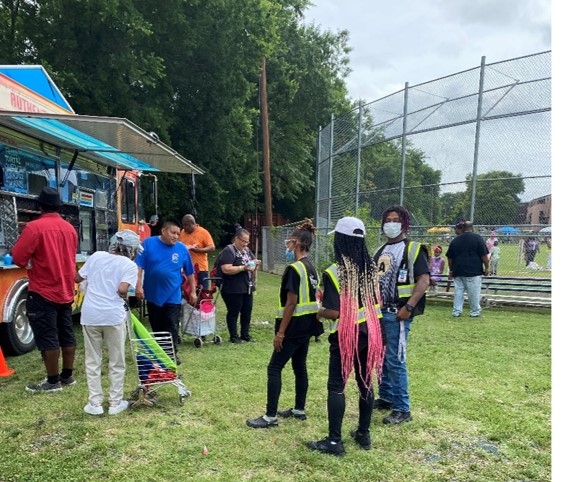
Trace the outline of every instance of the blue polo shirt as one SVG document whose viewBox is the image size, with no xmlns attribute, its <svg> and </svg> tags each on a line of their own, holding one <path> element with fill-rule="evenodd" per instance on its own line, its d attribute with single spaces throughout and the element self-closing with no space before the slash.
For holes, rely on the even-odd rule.
<svg viewBox="0 0 563 482">
<path fill-rule="evenodd" d="M 177 242 L 173 245 L 168 245 L 162 242 L 159 235 L 144 240 L 140 247 L 135 260 L 136 264 L 144 270 L 143 287 L 146 300 L 158 306 L 162 306 L 166 304 L 181 304 L 182 295 L 181 288 L 183 280 L 182 271 L 189 275 L 195 273 L 188 248 L 182 242 Z"/>
</svg>

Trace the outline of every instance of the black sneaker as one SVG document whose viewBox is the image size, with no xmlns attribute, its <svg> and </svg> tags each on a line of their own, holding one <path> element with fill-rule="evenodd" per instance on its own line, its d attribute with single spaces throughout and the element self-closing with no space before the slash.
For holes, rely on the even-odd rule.
<svg viewBox="0 0 563 482">
<path fill-rule="evenodd" d="M 238 337 L 230 337 L 230 341 L 231 343 L 240 344 L 242 343 L 242 339 Z"/>
<path fill-rule="evenodd" d="M 279 411 L 278 410 L 277 415 L 283 418 L 288 418 L 293 417 L 299 420 L 303 421 L 307 419 L 306 414 L 302 413 L 294 413 L 293 409 L 287 409 L 289 410 Z"/>
<path fill-rule="evenodd" d="M 408 422 L 412 420 L 411 412 L 400 412 L 394 410 L 391 414 L 383 419 L 383 424 L 400 424 L 404 422 Z"/>
<path fill-rule="evenodd" d="M 358 430 L 353 430 L 350 434 L 351 436 L 359 446 L 365 450 L 371 450 L 372 447 L 371 444 L 370 432 L 368 431 L 363 433 Z"/>
<path fill-rule="evenodd" d="M 51 393 L 58 392 L 62 391 L 62 386 L 60 381 L 53 384 L 48 382 L 47 378 L 37 384 L 31 384 L 26 386 L 25 390 L 32 393 L 37 393 L 41 392 L 46 393 Z"/>
<path fill-rule="evenodd" d="M 76 380 L 75 379 L 73 376 L 69 376 L 71 377 L 65 378 L 59 377 L 59 380 L 62 386 L 71 386 L 76 384 Z"/>
<path fill-rule="evenodd" d="M 242 336 L 241 339 L 244 342 L 256 342 L 256 340 L 250 336 Z"/>
<path fill-rule="evenodd" d="M 373 405 L 373 409 L 376 410 L 388 410 L 392 408 L 392 403 L 381 399 L 375 399 Z"/>
<path fill-rule="evenodd" d="M 327 438 L 317 441 L 311 441 L 307 442 L 307 447 L 312 450 L 315 450 L 327 454 L 337 456 L 342 456 L 345 452 L 343 444 L 341 441 L 332 441 Z"/>
<path fill-rule="evenodd" d="M 278 426 L 278 422 L 277 419 L 270 421 L 267 420 L 262 416 L 255 419 L 247 419 L 246 422 L 247 426 L 251 427 L 252 428 L 269 428 Z"/>
</svg>

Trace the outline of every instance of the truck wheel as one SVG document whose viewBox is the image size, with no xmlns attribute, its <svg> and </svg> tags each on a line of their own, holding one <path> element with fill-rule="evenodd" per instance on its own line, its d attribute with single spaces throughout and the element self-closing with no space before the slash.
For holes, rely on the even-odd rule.
<svg viewBox="0 0 563 482">
<path fill-rule="evenodd" d="M 23 290 L 18 296 L 12 313 L 11 322 L 7 323 L 0 323 L 0 338 L 2 342 L 2 350 L 7 355 L 21 355 L 33 350 L 35 346 L 34 336 L 30 326 L 26 311 L 26 306 L 27 290 Z"/>
</svg>

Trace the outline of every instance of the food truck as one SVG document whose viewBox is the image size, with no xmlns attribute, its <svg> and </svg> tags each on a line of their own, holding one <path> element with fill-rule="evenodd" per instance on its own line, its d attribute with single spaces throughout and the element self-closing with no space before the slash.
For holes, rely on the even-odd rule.
<svg viewBox="0 0 563 482">
<path fill-rule="evenodd" d="M 183 174 L 203 174 L 202 170 L 170 147 L 160 141 L 156 134 L 146 131 L 124 118 L 77 115 L 42 66 L 0 66 L 0 343 L 4 354 L 19 355 L 33 350 L 35 343 L 26 313 L 26 302 L 28 281 L 26 270 L 11 263 L 10 251 L 24 226 L 40 215 L 36 197 L 46 185 L 59 190 L 63 204 L 60 214 L 75 227 L 80 241 L 75 261 L 80 267 L 94 251 L 107 249 L 111 235 L 122 229 L 131 229 L 143 239 L 151 234 L 142 206 L 141 179 L 143 175 L 155 182 L 159 171 Z M 77 313 L 81 303 L 81 294 L 76 290 L 74 308 Z"/>
</svg>

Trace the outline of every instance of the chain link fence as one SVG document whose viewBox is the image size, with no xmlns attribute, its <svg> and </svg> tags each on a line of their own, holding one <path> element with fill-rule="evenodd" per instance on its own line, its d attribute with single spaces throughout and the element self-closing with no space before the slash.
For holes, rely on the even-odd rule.
<svg viewBox="0 0 563 482">
<path fill-rule="evenodd" d="M 537 254 L 535 275 L 548 276 L 550 248 L 551 196 L 551 50 L 504 61 L 487 64 L 483 56 L 480 66 L 410 87 L 407 82 L 403 90 L 358 107 L 346 114 L 332 119 L 330 124 L 319 130 L 318 144 L 315 223 L 320 231 L 314 251 L 315 260 L 322 265 L 329 263 L 331 247 L 324 234 L 330 231 L 341 216 L 354 215 L 362 218 L 369 232 L 368 244 L 373 252 L 382 241 L 380 230 L 380 214 L 391 204 L 402 204 L 411 212 L 411 229 L 408 236 L 430 245 L 441 244 L 445 252 L 457 220 L 470 220 L 485 238 L 494 230 L 502 248 L 500 267 L 504 264 L 508 275 L 531 274 L 524 261 L 524 241 L 536 237 L 540 242 L 540 250 Z M 265 230 L 263 251 L 269 271 L 277 272 L 284 267 L 284 241 L 297 224 Z"/>
</svg>

